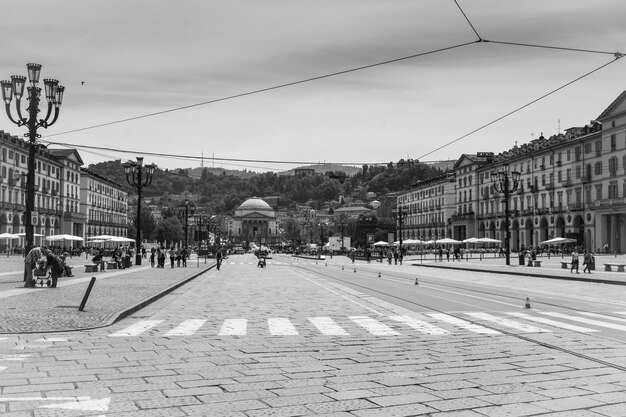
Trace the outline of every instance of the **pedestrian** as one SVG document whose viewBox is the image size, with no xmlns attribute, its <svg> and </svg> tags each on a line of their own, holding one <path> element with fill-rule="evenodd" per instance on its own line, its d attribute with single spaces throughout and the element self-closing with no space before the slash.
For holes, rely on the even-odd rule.
<svg viewBox="0 0 626 417">
<path fill-rule="evenodd" d="M 147 253 L 146 249 L 144 245 L 142 245 L 141 248 L 142 257 L 145 258 L 147 257 Z"/>
<path fill-rule="evenodd" d="M 56 288 L 57 284 L 58 278 L 62 276 L 63 272 L 62 261 L 55 255 L 54 255 L 50 249 L 46 249 L 46 254 L 45 252 L 46 260 L 46 266 L 50 269 L 52 282 L 49 288 Z"/>
<path fill-rule="evenodd" d="M 181 254 L 179 249 L 176 249 L 175 253 L 175 257 L 177 265 L 175 266 L 180 267 L 181 263 Z"/>
<path fill-rule="evenodd" d="M 104 256 L 103 250 L 101 248 L 100 251 L 92 258 L 92 262 L 95 264 L 98 264 L 100 267 L 100 271 L 105 271 L 105 262 L 103 258 Z"/>
<path fill-rule="evenodd" d="M 155 265 L 155 251 L 151 251 L 150 259 L 151 267 L 154 267 Z"/>
<path fill-rule="evenodd" d="M 449 263 L 450 256 L 450 252 L 449 248 L 446 249 L 446 254 L 447 260 Z"/>
<path fill-rule="evenodd" d="M 174 246 L 172 246 L 169 251 L 169 255 L 171 263 L 171 268 L 174 268 L 174 266 L 176 255 L 176 251 Z"/>
<path fill-rule="evenodd" d="M 222 262 L 223 256 L 221 250 L 218 249 L 215 256 L 216 260 L 216 264 L 217 270 L 221 270 L 220 269 Z M 259 262 L 265 256 L 261 253 L 263 252 L 259 252 L 258 259 L 259 257 Z"/>
<path fill-rule="evenodd" d="M 33 278 L 33 270 L 37 267 L 37 263 L 43 255 L 42 247 L 33 247 L 28 253 L 25 257 L 24 261 L 25 265 L 25 280 L 24 287 L 34 287 L 36 282 Z M 43 248 L 45 251 L 45 246 Z"/>
<path fill-rule="evenodd" d="M 387 252 L 388 264 L 391 265 L 392 263 L 392 255 L 391 250 L 388 250 Z"/>
<path fill-rule="evenodd" d="M 439 261 L 442 262 L 443 252 L 443 248 L 441 247 L 440 246 L 438 251 L 439 257 Z"/>
<path fill-rule="evenodd" d="M 591 273 L 592 256 L 590 252 L 586 250 L 585 251 L 583 261 L 584 269 L 583 267 L 583 272 L 586 272 Z"/>
<path fill-rule="evenodd" d="M 187 247 L 184 247 L 181 251 L 181 255 L 182 265 L 183 267 L 187 267 L 188 250 Z"/>
<path fill-rule="evenodd" d="M 399 256 L 398 251 L 394 250 L 393 257 L 394 255 L 394 264 L 397 265 L 398 263 L 398 258 Z"/>
<path fill-rule="evenodd" d="M 579 263 L 579 255 L 576 248 L 574 248 L 572 252 L 571 266 L 570 273 L 572 273 L 574 269 L 576 269 L 576 273 L 579 274 L 579 269 L 578 271 Z"/>
<path fill-rule="evenodd" d="M 165 255 L 165 249 L 162 245 L 160 249 L 159 248 L 158 261 L 158 267 L 163 268 L 164 268 L 165 260 L 166 256 Z"/>
<path fill-rule="evenodd" d="M 399 254 L 399 260 L 401 266 L 402 264 L 404 253 L 402 249 Z"/>
</svg>

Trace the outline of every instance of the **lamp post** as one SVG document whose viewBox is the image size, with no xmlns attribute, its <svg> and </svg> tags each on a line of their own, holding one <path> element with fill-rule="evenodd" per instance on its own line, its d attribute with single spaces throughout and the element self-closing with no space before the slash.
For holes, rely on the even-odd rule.
<svg viewBox="0 0 626 417">
<path fill-rule="evenodd" d="M 392 213 L 397 225 L 398 229 L 399 251 L 399 257 L 401 261 L 403 253 L 402 227 L 403 223 L 406 218 L 408 214 L 407 212 L 402 210 L 402 207 L 400 207 Z"/>
<path fill-rule="evenodd" d="M 339 226 L 340 226 L 341 230 L 341 250 L 340 248 L 342 255 L 345 251 L 344 238 L 344 231 L 345 227 L 347 224 L 342 220 Z"/>
<path fill-rule="evenodd" d="M 19 126 L 28 126 L 28 132 L 24 136 L 29 138 L 29 150 L 25 220 L 25 254 L 34 246 L 34 229 L 32 220 L 35 198 L 35 174 L 36 166 L 35 157 L 37 149 L 40 145 L 35 142 L 41 136 L 37 132 L 39 127 L 47 128 L 53 125 L 57 120 L 62 102 L 64 87 L 58 84 L 58 80 L 50 79 L 44 79 L 45 96 L 48 102 L 46 117 L 38 120 L 39 107 L 41 90 L 38 86 L 41 68 L 40 64 L 28 63 L 27 68 L 30 85 L 27 89 L 29 102 L 27 107 L 28 117 L 22 116 L 21 104 L 27 77 L 15 75 L 11 76 L 11 81 L 1 81 L 2 94 L 7 115 L 10 121 Z M 24 276 L 25 287 L 34 287 L 34 281 L 28 279 L 28 275 L 25 267 Z M 11 113 L 11 103 L 14 95 L 16 99 L 15 104 L 17 115 L 16 120 Z M 54 108 L 54 117 L 52 114 Z"/>
<path fill-rule="evenodd" d="M 186 199 L 184 204 L 179 204 L 179 215 L 184 216 L 184 234 L 185 238 L 184 243 L 185 247 L 189 246 L 188 245 L 188 219 L 190 215 L 193 216 L 195 212 L 195 206 L 190 207 L 188 199 Z"/>
<path fill-rule="evenodd" d="M 505 217 L 505 241 L 506 265 L 510 265 L 510 239 L 509 216 L 509 198 L 511 193 L 517 190 L 521 174 L 516 171 L 510 172 L 508 164 L 503 164 L 503 169 L 500 171 L 491 173 L 491 180 L 496 191 L 504 193 L 504 199 L 505 209 L 504 213 Z"/>
<path fill-rule="evenodd" d="M 123 165 L 127 181 L 130 185 L 136 188 L 138 197 L 137 206 L 136 235 L 136 265 L 141 265 L 141 255 L 140 251 L 141 243 L 141 208 L 142 188 L 150 185 L 151 184 L 156 166 L 155 164 L 143 165 L 143 157 L 136 157 L 137 162 L 129 161 Z"/>
</svg>

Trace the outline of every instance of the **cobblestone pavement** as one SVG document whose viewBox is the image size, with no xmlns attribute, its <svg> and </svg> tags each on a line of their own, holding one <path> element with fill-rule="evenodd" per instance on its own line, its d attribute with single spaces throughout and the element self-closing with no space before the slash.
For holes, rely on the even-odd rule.
<svg viewBox="0 0 626 417">
<path fill-rule="evenodd" d="M 151 268 L 146 261 L 141 265 L 122 270 L 110 270 L 94 273 L 85 273 L 84 259 L 74 257 L 68 264 L 73 265 L 73 278 L 59 278 L 58 288 L 37 287 L 33 289 L 23 288 L 23 272 L 18 269 L 23 267 L 23 258 L 12 255 L 8 260 L 0 259 L 0 333 L 53 332 L 82 329 L 108 325 L 121 315 L 137 307 L 151 298 L 164 294 L 173 287 L 190 279 L 211 267 L 214 263 L 188 261 L 188 268 Z M 97 278 L 83 311 L 78 310 L 92 276 Z"/>
<path fill-rule="evenodd" d="M 220 272 L 214 270 L 112 326 L 80 332 L 5 336 L 0 342 L 0 414 L 10 417 L 87 416 L 127 417 L 186 416 L 252 417 L 269 416 L 387 417 L 400 416 L 460 417 L 511 416 L 626 416 L 626 373 L 615 361 L 623 361 L 624 345 L 612 341 L 566 330 L 522 339 L 511 333 L 481 334 L 456 328 L 445 334 L 406 333 L 377 336 L 361 330 L 347 319 L 339 323 L 350 332 L 345 336 L 319 335 L 309 319 L 324 316 L 372 317 L 380 321 L 403 310 L 344 289 L 304 270 L 292 268 L 278 259 L 262 270 L 241 256 L 242 262 L 226 263 Z M 268 320 L 277 317 L 290 317 L 300 330 L 297 334 L 267 335 Z M 239 335 L 219 335 L 222 322 L 237 318 L 247 319 L 247 333 Z M 178 323 L 202 320 L 202 328 L 193 334 L 182 331 Z M 573 345 L 596 360 L 566 352 L 567 347 Z M 145 330 L 132 331 L 137 323 L 145 323 Z M 565 349 L 551 348 L 556 343 Z"/>
</svg>

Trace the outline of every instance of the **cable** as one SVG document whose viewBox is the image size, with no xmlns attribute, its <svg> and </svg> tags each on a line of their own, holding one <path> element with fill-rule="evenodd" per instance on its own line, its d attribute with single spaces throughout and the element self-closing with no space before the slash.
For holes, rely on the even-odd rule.
<svg viewBox="0 0 626 417">
<path fill-rule="evenodd" d="M 476 35 L 479 41 L 483 41 L 482 37 L 480 36 L 475 28 L 469 19 L 466 14 L 457 1 L 458 0 L 454 0 L 455 3 L 462 14 L 466 20 L 469 25 Z"/>
<path fill-rule="evenodd" d="M 385 65 L 432 54 L 467 46 L 476 43 L 476 41 L 464 43 L 398 58 L 377 63 L 340 71 L 292 82 L 277 85 L 247 92 L 224 97 L 161 111 L 119 120 L 67 131 L 44 136 L 45 137 L 51 137 L 84 131 L 97 128 L 141 119 L 169 113 L 215 103 L 234 99 L 288 87 L 320 80 L 341 75 Z"/>
<path fill-rule="evenodd" d="M 590 53 L 599 54 L 606 54 L 615 56 L 616 58 L 620 58 L 622 54 L 620 53 L 604 51 L 574 48 L 560 47 L 542 45 L 521 43 L 501 41 L 495 40 L 490 40 L 484 39 L 483 42 L 490 43 L 506 45 L 521 46 L 525 47 L 538 48 L 548 49 L 569 51 Z"/>
<path fill-rule="evenodd" d="M 453 144 L 483 129 L 500 121 L 549 96 L 584 78 L 600 70 L 617 61 L 620 58 L 616 57 L 615 59 L 596 68 L 553 90 L 499 117 L 457 138 L 425 154 L 417 159 L 421 159 Z"/>
</svg>

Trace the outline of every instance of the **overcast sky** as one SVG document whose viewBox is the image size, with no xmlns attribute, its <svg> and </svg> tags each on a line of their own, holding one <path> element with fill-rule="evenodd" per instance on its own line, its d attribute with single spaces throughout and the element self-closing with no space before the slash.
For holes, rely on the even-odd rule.
<svg viewBox="0 0 626 417">
<path fill-rule="evenodd" d="M 409 158 L 427 160 L 455 160 L 463 153 L 490 151 L 498 153 L 543 135 L 548 136 L 573 126 L 582 126 L 596 117 L 626 88 L 626 59 L 622 59 L 521 111 L 441 150 L 434 150 L 614 59 L 611 55 L 473 42 L 478 38 L 453 0 L 281 0 L 196 0 L 174 1 L 150 0 L 24 0 L 4 3 L 0 39 L 0 80 L 15 74 L 26 75 L 26 62 L 42 63 L 42 78 L 57 78 L 66 88 L 62 112 L 55 126 L 39 130 L 45 140 L 69 144 L 111 148 L 97 151 L 78 148 L 86 164 L 113 159 L 133 159 L 148 152 L 206 157 L 203 165 L 260 171 L 290 169 L 288 163 L 224 162 L 216 158 L 295 162 L 382 163 Z M 626 3 L 622 0 L 515 1 L 501 0 L 457 0 L 481 38 L 489 40 L 626 53 Z M 466 43 L 472 44 L 437 53 L 249 95 L 247 93 Z M 145 155 L 146 163 L 155 162 L 162 168 L 197 167 L 202 162 Z M 25 132 L 0 115 L 0 129 L 21 136 Z M 160 112 L 167 113 L 119 123 L 110 123 Z"/>
</svg>

